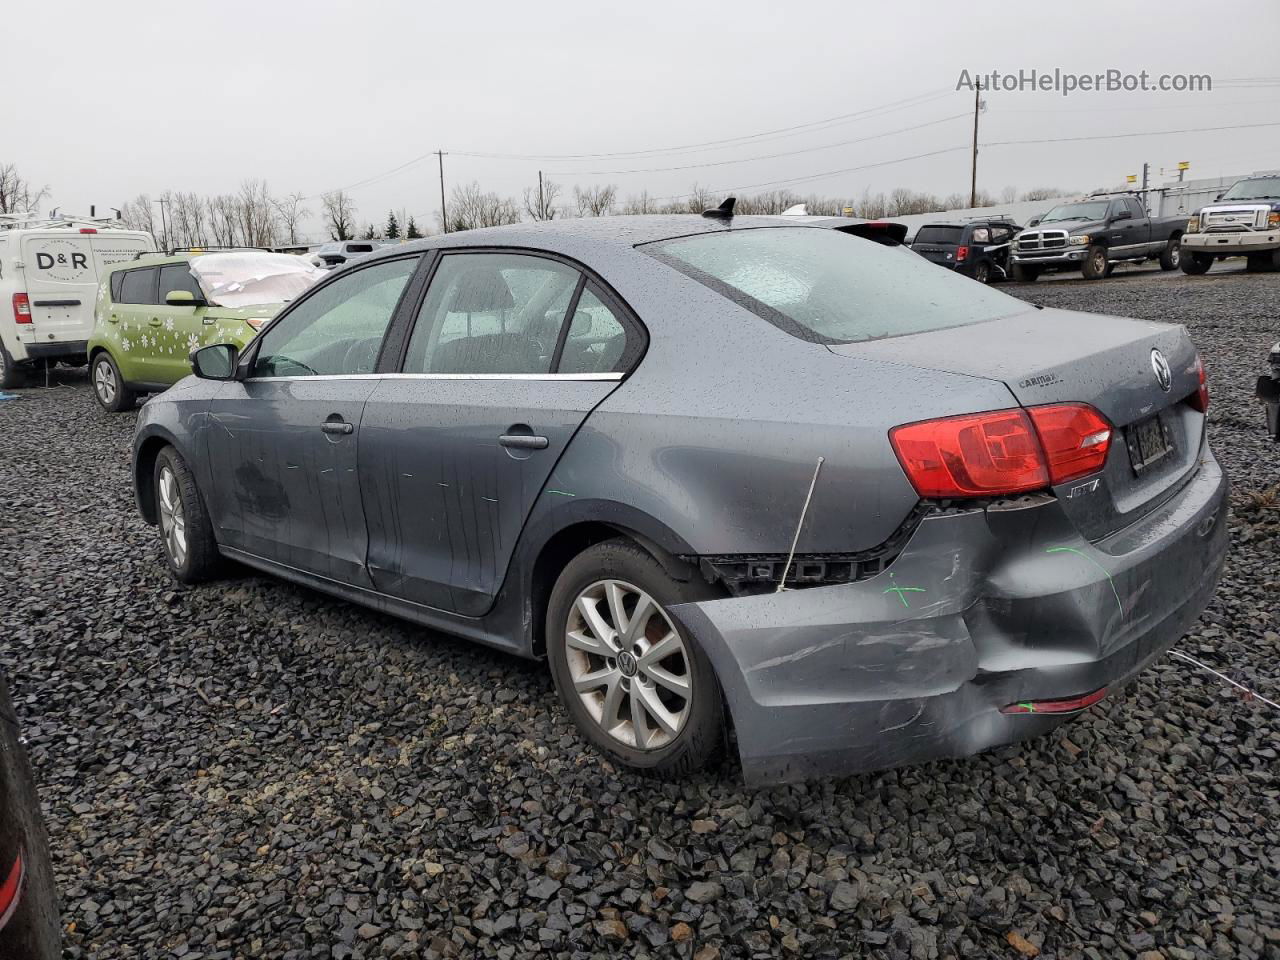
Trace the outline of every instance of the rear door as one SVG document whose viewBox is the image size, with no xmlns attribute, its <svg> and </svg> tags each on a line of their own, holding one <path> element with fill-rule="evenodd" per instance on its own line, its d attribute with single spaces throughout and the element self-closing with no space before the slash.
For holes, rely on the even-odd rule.
<svg viewBox="0 0 1280 960">
<path fill-rule="evenodd" d="M 913 240 L 912 249 L 932 262 L 948 266 L 955 266 L 956 249 L 960 244 L 964 227 L 958 225 L 932 225 L 921 227 Z"/>
<path fill-rule="evenodd" d="M 528 513 L 563 451 L 592 409 L 613 391 L 643 346 L 643 330 L 619 302 L 570 264 L 549 257 L 526 253 L 461 251 L 441 255 L 413 325 L 399 374 L 384 377 L 368 401 L 362 425 L 360 483 L 369 530 L 368 564 L 376 589 L 408 600 L 469 616 L 480 616 L 492 606 Z"/>
<path fill-rule="evenodd" d="M 152 249 L 153 245 L 149 236 L 138 234 L 126 234 L 73 232 L 65 230 L 30 233 L 23 238 L 21 256 L 27 292 L 31 307 L 34 342 L 38 344 L 74 342 L 87 340 L 93 328 L 96 299 L 100 277 L 111 264 L 134 258 L 137 253 Z"/>
<path fill-rule="evenodd" d="M 131 383 L 156 383 L 157 375 L 149 345 L 152 328 L 150 322 L 156 311 L 158 267 L 153 266 L 120 271 L 113 279 L 114 293 L 114 307 L 106 320 L 119 328 L 115 336 L 119 352 L 115 359 L 125 380 Z"/>
</svg>

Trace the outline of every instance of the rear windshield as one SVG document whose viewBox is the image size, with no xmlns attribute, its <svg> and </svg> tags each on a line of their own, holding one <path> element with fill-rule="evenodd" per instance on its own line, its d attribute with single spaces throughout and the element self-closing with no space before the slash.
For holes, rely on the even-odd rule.
<svg viewBox="0 0 1280 960">
<path fill-rule="evenodd" d="M 903 247 L 888 247 L 831 230 L 795 227 L 743 229 L 671 240 L 643 247 L 645 251 L 795 336 L 814 342 L 830 344 L 856 342 L 954 327 L 1007 316 L 1026 309 L 1025 303 L 932 264 Z"/>
<path fill-rule="evenodd" d="M 940 244 L 959 244 L 963 227 L 957 226 L 933 225 L 921 227 L 917 232 L 913 242 L 917 243 Z"/>
</svg>

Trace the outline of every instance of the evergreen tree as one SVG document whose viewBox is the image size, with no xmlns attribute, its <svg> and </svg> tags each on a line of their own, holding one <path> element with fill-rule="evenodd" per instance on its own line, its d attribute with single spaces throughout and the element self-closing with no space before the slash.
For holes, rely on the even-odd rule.
<svg viewBox="0 0 1280 960">
<path fill-rule="evenodd" d="M 389 211 L 384 237 L 389 240 L 396 240 L 400 238 L 400 233 L 399 224 L 394 211 Z"/>
<path fill-rule="evenodd" d="M 411 214 L 408 219 L 406 234 L 406 239 L 417 239 L 423 236 L 416 224 L 416 222 Z"/>
</svg>

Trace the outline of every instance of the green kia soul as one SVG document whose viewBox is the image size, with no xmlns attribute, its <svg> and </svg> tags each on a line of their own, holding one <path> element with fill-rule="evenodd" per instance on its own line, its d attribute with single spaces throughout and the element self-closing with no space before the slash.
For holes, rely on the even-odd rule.
<svg viewBox="0 0 1280 960">
<path fill-rule="evenodd" d="M 139 395 L 163 391 L 191 373 L 189 356 L 197 348 L 218 343 L 232 343 L 241 348 L 287 303 L 326 273 L 302 257 L 254 250 L 143 255 L 115 267 L 103 281 L 98 292 L 95 326 L 87 347 L 94 394 L 104 410 L 117 412 L 133 408 Z"/>
</svg>

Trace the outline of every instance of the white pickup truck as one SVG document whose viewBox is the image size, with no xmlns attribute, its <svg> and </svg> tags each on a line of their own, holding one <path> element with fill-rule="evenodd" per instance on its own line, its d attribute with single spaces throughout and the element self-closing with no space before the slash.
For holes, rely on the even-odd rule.
<svg viewBox="0 0 1280 960">
<path fill-rule="evenodd" d="M 29 214 L 1 214 L 0 219 L 0 390 L 20 386 L 37 364 L 63 362 L 82 364 L 86 362 L 86 343 L 94 325 L 99 282 L 112 264 L 134 259 L 140 252 L 153 251 L 156 243 L 150 233 L 120 229 L 110 219 L 44 218 Z"/>
<path fill-rule="evenodd" d="M 1235 256 L 1246 256 L 1248 270 L 1280 268 L 1280 174 L 1249 176 L 1236 182 L 1214 202 L 1203 207 L 1190 218 L 1182 238 L 1181 270 L 1190 275 L 1202 274 L 1209 270 L 1215 260 Z"/>
</svg>

